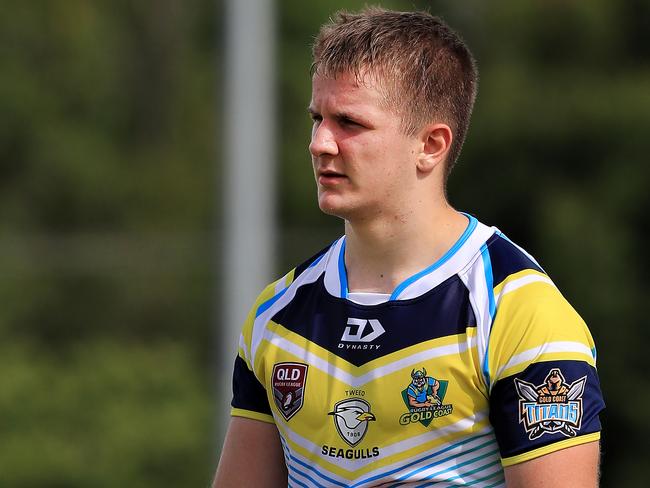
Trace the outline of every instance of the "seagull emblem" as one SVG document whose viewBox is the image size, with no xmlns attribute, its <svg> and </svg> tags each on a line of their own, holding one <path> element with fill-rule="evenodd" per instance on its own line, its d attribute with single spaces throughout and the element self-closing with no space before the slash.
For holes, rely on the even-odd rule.
<svg viewBox="0 0 650 488">
<path fill-rule="evenodd" d="M 370 412 L 370 404 L 364 400 L 359 398 L 351 398 L 339 402 L 335 404 L 334 408 L 328 415 L 333 416 L 335 425 L 339 434 L 344 441 L 353 446 L 359 443 L 363 438 L 368 428 L 368 422 L 377 420 L 375 415 Z"/>
</svg>

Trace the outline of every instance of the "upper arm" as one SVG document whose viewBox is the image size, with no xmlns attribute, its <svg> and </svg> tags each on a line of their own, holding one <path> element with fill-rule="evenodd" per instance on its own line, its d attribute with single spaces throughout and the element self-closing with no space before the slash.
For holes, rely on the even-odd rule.
<svg viewBox="0 0 650 488">
<path fill-rule="evenodd" d="M 488 387 L 490 407 L 490 419 L 495 431 L 504 467 L 523 465 L 536 458 L 545 458 L 556 451 L 565 455 L 575 447 L 597 441 L 600 435 L 599 413 L 604 407 L 596 366 L 596 357 L 594 341 L 585 323 L 535 261 L 502 237 L 492 239 L 483 255 L 484 285 L 488 285 L 489 305 L 484 314 L 488 325 L 484 361 L 481 365 Z"/>
<path fill-rule="evenodd" d="M 569 486 L 579 488 L 592 488 L 598 486 L 599 470 L 599 442 L 591 442 L 550 453 L 534 459 L 504 468 L 507 488 L 559 488 Z"/>
<path fill-rule="evenodd" d="M 600 435 L 599 413 L 604 407 L 596 369 L 593 339 L 583 321 L 552 284 L 541 281 L 534 281 L 509 293 L 502 294 L 492 329 L 488 354 L 492 383 L 490 389 L 490 418 L 498 440 L 504 467 L 519 464 L 550 453 L 598 440 Z"/>
<path fill-rule="evenodd" d="M 242 417 L 232 417 L 225 440 L 219 464 L 212 488 L 269 487 L 287 487 L 287 470 L 277 429 L 274 424 Z"/>
</svg>

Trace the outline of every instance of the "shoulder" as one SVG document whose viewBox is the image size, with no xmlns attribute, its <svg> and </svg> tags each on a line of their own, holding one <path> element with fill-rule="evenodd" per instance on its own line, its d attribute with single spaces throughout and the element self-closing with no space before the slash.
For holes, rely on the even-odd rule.
<svg viewBox="0 0 650 488">
<path fill-rule="evenodd" d="M 493 286 L 498 286 L 514 276 L 532 271 L 542 274 L 546 274 L 535 258 L 532 257 L 529 253 L 506 237 L 503 233 L 498 230 L 486 241 L 483 252 L 483 260 L 490 268 L 492 276 Z"/>
<path fill-rule="evenodd" d="M 523 249 L 509 240 L 502 233 L 497 233 L 485 243 L 493 279 L 491 295 L 494 301 L 494 310 L 488 333 L 490 340 L 489 363 L 493 380 L 520 372 L 535 362 L 562 359 L 581 360 L 595 366 L 595 346 L 587 325 L 535 259 Z"/>
<path fill-rule="evenodd" d="M 264 317 L 272 315 L 286 300 L 287 292 L 299 286 L 302 282 L 309 281 L 314 281 L 319 275 L 323 273 L 324 267 L 319 265 L 324 259 L 334 244 L 331 244 L 290 270 L 283 276 L 267 285 L 257 297 L 250 310 L 243 328 L 243 338 L 246 343 L 252 340 L 252 333 L 254 328 L 265 322 Z"/>
</svg>

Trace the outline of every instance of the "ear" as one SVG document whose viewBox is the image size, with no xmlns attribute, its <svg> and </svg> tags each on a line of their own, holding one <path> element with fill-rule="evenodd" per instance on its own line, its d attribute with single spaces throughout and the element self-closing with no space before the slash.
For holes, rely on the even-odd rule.
<svg viewBox="0 0 650 488">
<path fill-rule="evenodd" d="M 417 169 L 423 173 L 429 173 L 444 163 L 447 157 L 453 138 L 452 130 L 448 125 L 441 123 L 430 124 L 423 128 L 420 138 L 422 145 L 422 150 L 417 162 Z"/>
</svg>

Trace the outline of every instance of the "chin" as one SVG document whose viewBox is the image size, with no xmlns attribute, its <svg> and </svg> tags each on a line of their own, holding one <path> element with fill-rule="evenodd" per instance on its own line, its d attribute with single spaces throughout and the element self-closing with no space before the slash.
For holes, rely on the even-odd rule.
<svg viewBox="0 0 650 488">
<path fill-rule="evenodd" d="M 330 196 L 320 195 L 318 200 L 318 204 L 321 211 L 327 215 L 330 215 L 342 218 L 346 218 L 350 211 L 347 205 L 346 205 L 337 198 L 333 198 Z"/>
<path fill-rule="evenodd" d="M 319 204 L 319 208 L 324 214 L 342 218 L 344 218 L 341 211 L 338 207 Z"/>
</svg>

